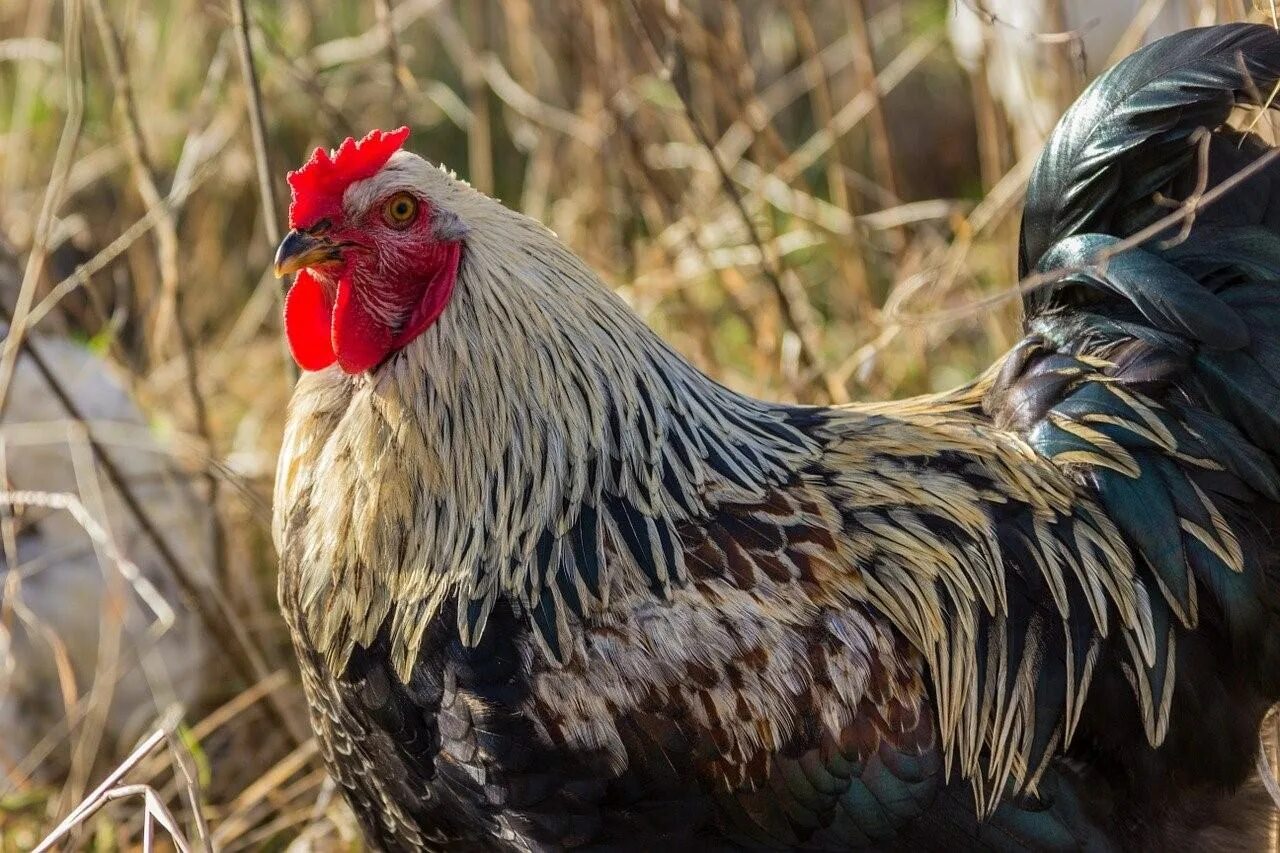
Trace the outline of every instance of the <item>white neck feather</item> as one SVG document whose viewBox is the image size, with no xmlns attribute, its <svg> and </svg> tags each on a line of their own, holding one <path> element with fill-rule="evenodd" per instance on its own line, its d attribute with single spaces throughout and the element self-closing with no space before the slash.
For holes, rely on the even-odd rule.
<svg viewBox="0 0 1280 853">
<path fill-rule="evenodd" d="M 568 541 L 585 507 L 598 513 L 601 536 L 612 542 L 596 596 L 583 589 L 582 616 L 633 589 L 672 584 L 685 576 L 678 548 L 664 556 L 659 539 L 680 522 L 721 501 L 750 502 L 816 450 L 809 439 L 787 424 L 786 409 L 742 397 L 710 381 L 652 333 L 581 261 L 542 226 L 457 183 L 447 201 L 469 234 L 452 302 L 435 325 L 370 375 L 350 379 L 332 370 L 303 378 L 292 405 L 277 488 L 277 537 L 293 522 L 306 526 L 288 536 L 306 550 L 298 562 L 298 604 L 314 645 L 340 667 L 356 643 L 370 644 L 388 616 L 397 668 L 407 677 L 426 626 L 445 600 L 458 595 L 459 628 L 465 641 L 476 641 L 495 599 L 503 594 L 524 611 L 555 605 L 559 623 L 571 619 L 550 574 L 575 569 Z M 642 567 L 618 541 L 622 535 L 606 508 L 620 498 L 639 515 L 658 565 Z M 279 515 L 294 506 L 306 508 L 296 521 Z"/>
</svg>

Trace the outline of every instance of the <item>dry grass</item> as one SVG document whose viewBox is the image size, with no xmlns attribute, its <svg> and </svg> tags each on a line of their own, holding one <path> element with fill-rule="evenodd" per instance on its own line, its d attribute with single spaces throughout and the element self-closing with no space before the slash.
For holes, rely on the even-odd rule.
<svg viewBox="0 0 1280 853">
<path fill-rule="evenodd" d="M 278 287 L 267 269 L 283 219 L 284 173 L 316 145 L 405 122 L 414 127 L 413 147 L 554 228 L 678 349 L 732 387 L 782 400 L 841 401 L 940 390 L 970 377 L 1013 343 L 1018 312 L 1013 294 L 1019 202 L 1031 161 L 1014 152 L 1012 124 L 981 78 L 963 73 L 947 49 L 945 0 L 628 0 L 614 4 L 548 0 L 381 0 L 375 3 L 32 0 L 0 6 L 0 232 L 27 260 L 21 287 L 4 297 L 18 327 L 80 337 L 121 368 L 179 467 L 215 505 L 207 583 L 189 579 L 178 619 L 200 619 L 228 666 L 198 706 L 134 754 L 122 778 L 94 793 L 90 785 L 131 751 L 127 746 L 60 779 L 41 778 L 33 761 L 0 770 L 0 852 L 29 849 L 56 823 L 72 816 L 74 844 L 100 850 L 135 849 L 171 814 L 178 837 L 226 850 L 358 848 L 351 822 L 332 796 L 306 731 L 284 629 L 274 609 L 274 563 L 268 536 L 270 483 L 293 372 L 280 338 Z M 81 701 L 47 737 L 50 753 L 80 742 L 97 717 Z M 1250 10 L 1234 0 L 1166 0 L 1186 3 L 1203 21 L 1236 19 Z M 1069 58 L 1070 38 L 1046 39 L 1067 96 L 1083 84 Z M 0 358 L 0 406 L 20 340 L 11 334 Z M 160 562 L 180 580 L 188 567 L 174 557 Z M 108 804 L 131 793 L 147 805 Z"/>
</svg>

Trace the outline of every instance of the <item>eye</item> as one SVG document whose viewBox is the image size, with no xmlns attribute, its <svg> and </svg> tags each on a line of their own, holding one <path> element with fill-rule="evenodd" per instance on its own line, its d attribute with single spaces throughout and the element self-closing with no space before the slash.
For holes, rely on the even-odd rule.
<svg viewBox="0 0 1280 853">
<path fill-rule="evenodd" d="M 405 228 L 413 222 L 418 212 L 418 202 L 412 194 L 407 192 L 399 192 L 388 199 L 383 208 L 383 216 L 388 225 L 395 228 Z"/>
</svg>

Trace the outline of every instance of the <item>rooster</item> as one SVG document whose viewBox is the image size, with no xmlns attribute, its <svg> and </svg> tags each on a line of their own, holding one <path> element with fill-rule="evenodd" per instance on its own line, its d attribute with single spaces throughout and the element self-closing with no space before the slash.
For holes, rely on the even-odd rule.
<svg viewBox="0 0 1280 853">
<path fill-rule="evenodd" d="M 1127 849 L 1258 844 L 1268 816 L 1254 769 L 1261 718 L 1280 692 L 1280 262 L 1280 211 L 1264 144 L 1225 123 L 1235 107 L 1264 98 L 1280 76 L 1280 36 L 1265 26 L 1236 25 L 1183 32 L 1142 49 L 1096 81 L 1058 124 L 1029 186 L 1019 250 L 1023 274 L 1059 270 L 1025 298 L 1025 339 L 978 380 L 949 394 L 832 409 L 759 402 L 715 384 L 659 339 L 553 234 L 402 148 L 409 130 L 370 133 L 291 172 L 290 232 L 277 250 L 276 274 L 296 273 L 284 312 L 288 342 L 304 373 L 291 403 L 274 499 L 281 593 L 322 753 L 372 845 L 385 850 L 726 849 Z M 1220 203 L 1134 247 L 1119 243 L 1170 214 L 1167 203 L 1216 186 L 1252 162 L 1257 173 Z"/>
</svg>

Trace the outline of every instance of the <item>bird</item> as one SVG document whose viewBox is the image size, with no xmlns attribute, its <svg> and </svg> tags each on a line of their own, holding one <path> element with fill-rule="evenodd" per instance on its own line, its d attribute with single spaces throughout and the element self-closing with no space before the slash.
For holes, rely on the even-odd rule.
<svg viewBox="0 0 1280 853">
<path fill-rule="evenodd" d="M 406 149 L 407 127 L 347 140 L 290 173 L 290 228 L 274 257 L 277 276 L 295 275 L 284 303 L 285 336 L 302 373 L 288 408 L 274 497 L 273 532 L 280 559 L 279 593 L 322 757 L 373 848 L 385 850 L 992 850 L 1259 849 L 1271 813 L 1256 770 L 1261 720 L 1280 691 L 1280 197 L 1271 147 L 1227 120 L 1239 107 L 1260 105 L 1280 77 L 1280 33 L 1242 23 L 1181 32 L 1141 49 L 1098 78 L 1060 120 L 1029 182 L 1019 241 L 1025 335 L 999 362 L 960 389 L 916 398 L 830 407 L 756 400 L 714 382 L 658 337 L 553 233 Z"/>
</svg>

